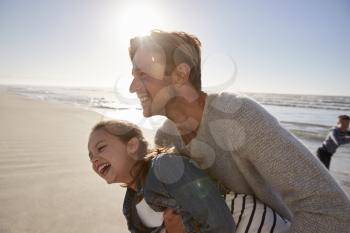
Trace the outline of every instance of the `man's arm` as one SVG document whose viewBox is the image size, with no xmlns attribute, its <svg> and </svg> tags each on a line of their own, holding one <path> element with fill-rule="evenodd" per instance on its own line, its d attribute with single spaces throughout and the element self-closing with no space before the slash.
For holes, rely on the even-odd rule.
<svg viewBox="0 0 350 233">
<path fill-rule="evenodd" d="M 177 214 L 179 213 L 173 213 L 175 212 L 173 209 L 169 208 L 165 210 L 163 215 L 164 219 L 164 224 L 166 229 L 166 233 L 185 233 L 184 224 L 183 226 L 181 215 Z"/>
<path fill-rule="evenodd" d="M 157 200 L 158 196 L 167 196 L 174 199 L 180 210 L 187 233 L 195 230 L 190 227 L 193 219 L 199 224 L 200 232 L 212 233 L 216 232 L 225 233 L 233 233 L 235 228 L 233 218 L 223 198 L 215 185 L 211 180 L 193 161 L 181 156 L 173 154 L 162 154 L 155 159 L 147 176 L 144 193 L 145 193 L 145 201 L 159 204 Z M 164 198 L 163 207 L 175 208 L 173 206 L 168 206 Z"/>
<path fill-rule="evenodd" d="M 294 215 L 290 230 L 291 233 L 314 232 L 322 233 L 335 232 L 348 232 L 350 228 L 350 203 L 348 198 L 345 193 L 327 171 L 303 144 L 280 125 L 278 121 L 266 111 L 263 107 L 252 100 L 247 99 L 244 104 L 247 108 L 246 115 L 241 122 L 246 134 L 246 146 L 242 148 L 239 152 L 247 158 L 254 166 L 265 180 L 270 184 L 274 191 L 280 193 L 283 199 Z"/>
</svg>

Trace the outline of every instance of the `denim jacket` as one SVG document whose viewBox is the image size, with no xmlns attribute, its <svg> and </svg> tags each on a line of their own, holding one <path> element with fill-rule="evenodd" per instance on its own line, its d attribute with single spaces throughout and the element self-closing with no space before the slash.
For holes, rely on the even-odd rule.
<svg viewBox="0 0 350 233">
<path fill-rule="evenodd" d="M 143 189 L 138 184 L 137 192 L 128 188 L 124 201 L 123 212 L 127 220 L 130 232 L 138 232 L 135 227 L 135 220 L 132 216 L 132 210 L 134 205 L 132 201 L 138 195 L 142 195 L 149 206 L 156 211 L 163 211 L 167 208 L 171 208 L 176 210 L 181 214 L 186 233 L 195 233 L 198 228 L 201 233 L 230 233 L 234 232 L 235 227 L 232 216 L 218 188 L 207 174 L 197 166 L 194 161 L 186 157 L 175 154 L 167 154 L 163 153 L 158 155 L 151 161 L 148 173 L 146 177 Z M 147 231 L 154 233 L 160 232 L 163 226 Z"/>
<path fill-rule="evenodd" d="M 143 189 L 140 188 L 138 191 L 136 191 L 130 188 L 127 188 L 127 189 L 124 200 L 123 209 L 123 213 L 126 218 L 129 231 L 132 233 L 160 233 L 163 228 L 164 228 L 164 224 L 163 223 L 160 227 L 151 228 L 144 226 L 141 220 L 137 214 L 136 205 L 137 201 L 143 194 Z"/>
</svg>

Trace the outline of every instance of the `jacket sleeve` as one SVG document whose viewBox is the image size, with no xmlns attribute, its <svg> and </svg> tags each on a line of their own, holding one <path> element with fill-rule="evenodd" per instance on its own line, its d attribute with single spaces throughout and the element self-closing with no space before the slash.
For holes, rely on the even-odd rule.
<svg viewBox="0 0 350 233">
<path fill-rule="evenodd" d="M 195 232 L 193 222 L 199 224 L 200 232 L 207 233 L 212 233 L 216 232 L 225 233 L 233 233 L 235 228 L 233 218 L 224 200 L 219 191 L 207 174 L 203 171 L 191 160 L 185 157 L 174 154 L 161 154 L 154 159 L 146 179 L 144 190 L 144 197 L 151 207 L 157 205 L 166 208 L 178 208 L 181 213 L 186 232 Z"/>
<path fill-rule="evenodd" d="M 279 124 L 279 122 L 260 105 L 253 100 L 247 99 L 244 104 L 246 108 L 243 118 L 240 123 L 245 130 L 246 138 L 246 146 L 240 151 L 253 165 L 259 173 L 271 186 L 273 190 L 278 192 L 293 214 L 293 218 L 290 230 L 291 233 L 313 232 L 323 233 L 334 232 L 349 232 L 350 226 L 350 204 L 349 199 L 345 193 L 330 174 L 302 143 Z"/>
<path fill-rule="evenodd" d="M 332 130 L 331 135 L 332 138 L 338 146 L 345 144 L 350 143 L 350 136 L 345 135 L 341 135 L 341 133 L 339 129 L 337 130 L 333 129 L 335 130 Z"/>
</svg>

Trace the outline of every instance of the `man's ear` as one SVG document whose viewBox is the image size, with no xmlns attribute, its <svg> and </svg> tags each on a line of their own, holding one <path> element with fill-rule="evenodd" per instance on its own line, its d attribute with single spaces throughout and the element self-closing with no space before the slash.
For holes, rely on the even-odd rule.
<svg viewBox="0 0 350 233">
<path fill-rule="evenodd" d="M 134 158 L 135 159 L 137 159 L 137 152 L 139 148 L 139 139 L 138 139 L 135 137 L 131 138 L 127 143 L 126 148 L 128 155 Z"/>
<path fill-rule="evenodd" d="M 187 83 L 189 79 L 190 70 L 190 66 L 188 64 L 184 63 L 179 63 L 181 64 L 177 65 L 174 71 L 174 77 L 173 82 L 175 86 L 181 86 Z"/>
</svg>

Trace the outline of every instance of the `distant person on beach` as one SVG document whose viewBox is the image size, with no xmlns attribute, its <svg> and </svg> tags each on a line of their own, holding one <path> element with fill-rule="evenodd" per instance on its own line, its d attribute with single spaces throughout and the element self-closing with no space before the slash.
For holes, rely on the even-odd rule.
<svg viewBox="0 0 350 233">
<path fill-rule="evenodd" d="M 290 224 L 269 207 L 250 195 L 238 194 L 228 197 L 231 213 L 226 205 L 222 194 L 225 194 L 224 190 L 219 191 L 219 188 L 204 171 L 200 169 L 194 161 L 170 148 L 148 149 L 148 144 L 139 128 L 135 125 L 126 121 L 111 120 L 97 123 L 93 128 L 88 142 L 89 155 L 94 171 L 109 183 L 124 183 L 127 188 L 124 201 L 123 211 L 127 220 L 130 232 L 161 232 L 165 229 L 170 233 L 193 232 L 192 227 L 203 232 L 215 232 L 219 233 L 226 232 L 235 232 L 240 233 L 249 232 L 245 225 L 249 225 L 250 232 L 270 233 L 272 228 L 275 233 L 284 233 L 288 231 Z M 235 225 L 232 220 L 238 223 L 235 231 Z M 242 211 L 246 214 L 241 215 Z"/>
<path fill-rule="evenodd" d="M 350 143 L 350 134 L 349 127 L 350 117 L 347 115 L 340 115 L 337 119 L 337 123 L 336 127 L 334 127 L 323 142 L 321 147 L 318 148 L 317 152 L 317 156 L 320 160 L 326 167 L 328 169 L 329 169 L 332 156 L 333 156 L 339 146 L 349 143 Z"/>
<path fill-rule="evenodd" d="M 215 180 L 233 193 L 248 194 L 265 203 L 282 216 L 291 222 L 290 232 L 347 233 L 350 228 L 350 200 L 334 179 L 305 146 L 289 132 L 281 126 L 277 119 L 270 114 L 257 102 L 247 97 L 233 93 L 207 94 L 201 90 L 201 43 L 197 37 L 183 32 L 174 32 L 152 31 L 150 35 L 132 38 L 130 42 L 129 53 L 133 66 L 132 70 L 133 78 L 129 89 L 131 93 L 136 93 L 141 103 L 144 117 L 149 117 L 157 115 L 162 115 L 168 118 L 156 134 L 156 144 L 163 146 L 175 146 L 177 150 L 189 155 L 195 162 Z"/>
</svg>

